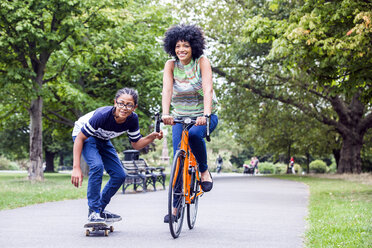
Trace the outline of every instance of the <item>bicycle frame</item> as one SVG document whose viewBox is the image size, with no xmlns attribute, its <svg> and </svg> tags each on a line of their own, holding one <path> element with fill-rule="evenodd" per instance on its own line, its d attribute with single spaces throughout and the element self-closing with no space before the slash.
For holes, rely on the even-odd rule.
<svg viewBox="0 0 372 248">
<path fill-rule="evenodd" d="M 188 140 L 189 134 L 187 128 L 184 128 L 182 135 L 180 147 L 180 150 L 184 151 L 185 156 L 184 165 L 185 167 L 183 171 L 183 194 L 185 198 L 185 203 L 187 204 L 191 204 L 194 198 L 200 196 L 204 193 L 201 188 L 200 191 L 195 195 L 191 195 L 190 189 L 191 179 L 191 173 L 190 173 L 194 168 L 195 172 L 197 181 L 200 181 L 199 170 L 194 154 L 193 154 L 189 145 L 189 138 Z M 179 162 L 178 160 L 176 171 L 175 174 L 178 175 L 180 167 Z M 173 187 L 175 187 L 177 176 L 176 176 L 173 181 L 172 183 Z"/>
</svg>

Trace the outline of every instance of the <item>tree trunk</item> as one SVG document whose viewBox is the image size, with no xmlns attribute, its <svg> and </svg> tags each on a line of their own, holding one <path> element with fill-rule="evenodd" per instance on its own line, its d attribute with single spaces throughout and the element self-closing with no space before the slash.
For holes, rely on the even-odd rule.
<svg viewBox="0 0 372 248">
<path fill-rule="evenodd" d="M 60 167 L 64 166 L 64 156 L 62 152 L 60 152 L 59 157 L 59 166 L 62 166 Z"/>
<path fill-rule="evenodd" d="M 290 174 L 292 173 L 289 168 L 289 163 L 291 156 L 291 144 L 288 145 L 287 156 L 286 160 L 287 168 L 287 172 L 285 173 Z"/>
<path fill-rule="evenodd" d="M 337 170 L 339 168 L 340 154 L 340 149 L 333 149 L 332 151 L 335 159 L 336 165 Z"/>
<path fill-rule="evenodd" d="M 360 153 L 363 145 L 362 139 L 359 139 L 352 134 L 343 137 L 343 141 L 341 151 L 339 164 L 337 169 L 337 173 L 361 173 L 361 164 L 362 166 Z"/>
<path fill-rule="evenodd" d="M 361 157 L 360 153 L 363 146 L 363 138 L 366 132 L 372 125 L 372 117 L 371 113 L 364 117 L 365 109 L 366 111 L 364 104 L 360 100 L 360 91 L 352 97 L 351 103 L 347 104 L 339 97 L 332 97 L 332 105 L 339 117 L 339 121 L 335 127 L 341 135 L 342 139 L 342 145 L 340 153 L 340 158 L 337 170 L 337 173 L 361 173 Z"/>
<path fill-rule="evenodd" d="M 310 155 L 307 151 L 306 156 L 306 173 L 309 174 L 310 172 L 309 163 L 310 165 Z"/>
<path fill-rule="evenodd" d="M 54 167 L 54 158 L 56 153 L 52 152 L 50 152 L 47 150 L 45 150 L 45 157 L 46 165 L 45 172 L 55 172 Z"/>
<path fill-rule="evenodd" d="M 44 179 L 43 170 L 42 165 L 43 167 L 42 146 L 42 111 L 43 101 L 41 96 L 39 96 L 31 102 L 30 115 L 30 163 L 28 179 L 34 181 L 41 181 Z"/>
</svg>

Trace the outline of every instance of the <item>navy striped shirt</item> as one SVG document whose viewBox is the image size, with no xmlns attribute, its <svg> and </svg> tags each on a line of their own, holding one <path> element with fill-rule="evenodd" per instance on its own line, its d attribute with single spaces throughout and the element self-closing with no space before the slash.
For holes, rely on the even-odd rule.
<svg viewBox="0 0 372 248">
<path fill-rule="evenodd" d="M 75 123 L 74 130 L 73 128 L 72 136 L 77 136 L 80 131 L 87 137 L 93 136 L 104 140 L 108 140 L 114 138 L 123 134 L 126 132 L 131 142 L 137 142 L 142 136 L 140 133 L 138 117 L 136 113 L 132 112 L 132 114 L 128 117 L 124 123 L 118 124 L 115 120 L 113 113 L 113 106 L 107 106 L 96 109 L 96 110 L 86 114 L 78 119 Z"/>
</svg>

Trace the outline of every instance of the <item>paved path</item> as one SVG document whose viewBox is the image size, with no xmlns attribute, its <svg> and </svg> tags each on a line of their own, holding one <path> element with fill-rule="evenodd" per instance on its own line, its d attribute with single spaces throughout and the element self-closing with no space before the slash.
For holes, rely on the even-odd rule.
<svg viewBox="0 0 372 248">
<path fill-rule="evenodd" d="M 277 247 L 303 247 L 303 237 L 305 229 L 305 218 L 307 213 L 308 189 L 306 185 L 295 182 L 263 177 L 215 175 L 214 189 L 200 199 L 197 223 L 193 230 L 189 230 L 185 221 L 180 237 L 175 240 L 170 235 L 168 225 L 161 222 L 167 210 L 167 191 L 161 190 L 154 192 L 131 194 L 124 194 L 119 193 L 113 198 L 108 210 L 122 215 L 123 221 L 116 223 L 114 232 L 109 234 L 109 237 L 99 236 L 86 237 L 83 227 L 87 213 L 86 200 L 73 200 L 41 204 L 10 210 L 0 211 L 0 247 L 38 247 L 62 247 L 66 248 L 83 247 L 133 247 L 137 248 L 146 247 L 172 248 L 177 247 L 222 247 L 227 248 L 240 247 L 257 247 L 262 248 Z"/>
</svg>

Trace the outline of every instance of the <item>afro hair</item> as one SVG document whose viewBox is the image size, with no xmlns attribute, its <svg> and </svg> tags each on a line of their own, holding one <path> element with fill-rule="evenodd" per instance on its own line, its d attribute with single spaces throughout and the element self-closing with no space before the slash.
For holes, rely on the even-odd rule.
<svg viewBox="0 0 372 248">
<path fill-rule="evenodd" d="M 176 43 L 179 41 L 185 41 L 189 42 L 192 50 L 192 58 L 195 60 L 201 56 L 205 47 L 205 40 L 203 32 L 200 28 L 195 25 L 188 25 L 182 24 L 173 26 L 166 31 L 165 36 L 163 41 L 164 43 L 164 48 L 165 52 L 172 56 L 177 60 L 179 59 L 176 55 L 175 50 Z"/>
</svg>

